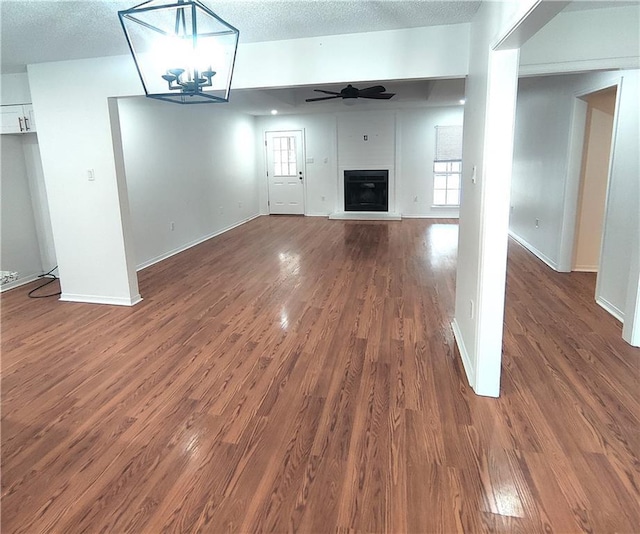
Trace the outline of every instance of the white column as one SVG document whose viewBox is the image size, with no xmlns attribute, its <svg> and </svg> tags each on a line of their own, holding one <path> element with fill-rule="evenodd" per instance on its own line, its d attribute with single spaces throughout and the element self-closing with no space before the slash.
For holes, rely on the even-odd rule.
<svg viewBox="0 0 640 534">
<path fill-rule="evenodd" d="M 452 327 L 470 385 L 478 395 L 499 397 L 504 312 L 508 224 L 516 96 L 517 90 L 519 47 L 560 10 L 565 3 L 524 0 L 520 2 L 483 2 L 472 24 L 470 61 L 466 92 L 463 157 L 463 181 L 457 266 L 455 315 Z"/>
<path fill-rule="evenodd" d="M 116 57 L 30 65 L 28 69 L 31 93 L 38 122 L 38 135 L 62 291 L 61 300 L 122 305 L 132 305 L 140 301 L 132 247 L 126 238 L 131 232 L 125 181 L 122 167 L 118 177 L 112 134 L 108 97 L 139 94 L 142 90 L 130 57 Z"/>
</svg>

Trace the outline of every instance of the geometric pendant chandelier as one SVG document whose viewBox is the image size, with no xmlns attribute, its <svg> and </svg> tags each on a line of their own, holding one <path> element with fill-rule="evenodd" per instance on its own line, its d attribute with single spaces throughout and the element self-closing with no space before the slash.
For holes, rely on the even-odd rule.
<svg viewBox="0 0 640 534">
<path fill-rule="evenodd" d="M 228 101 L 239 36 L 239 31 L 222 19 L 198 0 L 149 0 L 129 9 L 117 12 L 147 97 L 183 104 L 222 102 Z"/>
</svg>

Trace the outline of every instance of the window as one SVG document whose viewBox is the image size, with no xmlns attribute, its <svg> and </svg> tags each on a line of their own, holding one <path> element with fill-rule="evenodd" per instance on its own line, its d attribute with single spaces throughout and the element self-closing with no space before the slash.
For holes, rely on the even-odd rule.
<svg viewBox="0 0 640 534">
<path fill-rule="evenodd" d="M 433 206 L 459 206 L 460 198 L 462 167 L 462 126 L 436 126 L 436 155 L 433 170 Z"/>
<path fill-rule="evenodd" d="M 297 172 L 296 151 L 296 140 L 294 136 L 284 136 L 282 137 L 273 137 L 273 144 L 274 168 L 274 176 L 296 176 Z"/>
<path fill-rule="evenodd" d="M 460 203 L 460 188 L 462 164 L 461 160 L 453 160 L 449 161 L 434 161 L 434 177 L 433 204 L 437 206 L 458 206 Z"/>
</svg>

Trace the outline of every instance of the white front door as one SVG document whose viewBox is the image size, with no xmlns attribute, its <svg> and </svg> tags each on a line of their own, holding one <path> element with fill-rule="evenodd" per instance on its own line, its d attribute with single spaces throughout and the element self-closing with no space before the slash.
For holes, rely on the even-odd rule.
<svg viewBox="0 0 640 534">
<path fill-rule="evenodd" d="M 282 131 L 280 132 L 266 132 L 266 151 L 269 204 L 269 214 L 304 214 L 303 136 L 301 131 Z"/>
</svg>

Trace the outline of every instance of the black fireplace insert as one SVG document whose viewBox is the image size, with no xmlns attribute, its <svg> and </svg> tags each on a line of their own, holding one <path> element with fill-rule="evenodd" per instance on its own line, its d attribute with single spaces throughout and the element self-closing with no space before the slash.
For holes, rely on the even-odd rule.
<svg viewBox="0 0 640 534">
<path fill-rule="evenodd" d="M 388 211 L 388 170 L 349 170 L 344 172 L 344 187 L 345 211 Z"/>
</svg>

